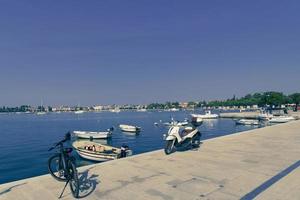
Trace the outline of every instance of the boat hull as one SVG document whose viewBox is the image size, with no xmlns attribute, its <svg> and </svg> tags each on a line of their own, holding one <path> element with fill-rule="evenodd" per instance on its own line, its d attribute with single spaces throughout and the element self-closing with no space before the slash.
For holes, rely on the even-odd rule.
<svg viewBox="0 0 300 200">
<path fill-rule="evenodd" d="M 86 139 L 106 139 L 111 137 L 112 133 L 108 131 L 106 132 L 94 132 L 78 131 L 74 131 L 73 134 L 79 138 Z"/>
<path fill-rule="evenodd" d="M 257 120 L 242 120 L 244 119 L 236 121 L 236 124 L 239 125 L 251 125 L 249 126 L 254 125 L 259 125 L 259 121 Z"/>
<path fill-rule="evenodd" d="M 141 131 L 141 128 L 136 126 L 124 125 L 119 125 L 119 127 L 121 130 L 121 131 L 125 132 L 136 133 Z"/>
<path fill-rule="evenodd" d="M 204 115 L 202 115 L 192 114 L 192 118 L 203 119 L 216 119 L 220 117 L 216 114 Z"/>
<path fill-rule="evenodd" d="M 76 151 L 79 155 L 82 158 L 94 161 L 101 162 L 112 160 L 114 160 L 122 157 L 122 149 L 110 146 L 97 143 L 89 141 L 74 141 L 72 145 Z M 125 157 L 132 155 L 132 151 L 128 149 L 125 150 L 126 155 Z"/>
<path fill-rule="evenodd" d="M 86 152 L 78 150 L 76 150 L 80 157 L 84 158 L 85 159 L 99 162 L 103 162 L 117 159 L 117 157 L 111 157 L 100 155 L 93 154 L 92 152 Z"/>
<path fill-rule="evenodd" d="M 268 121 L 271 123 L 285 123 L 295 120 L 295 118 L 291 117 L 274 117 Z"/>
</svg>

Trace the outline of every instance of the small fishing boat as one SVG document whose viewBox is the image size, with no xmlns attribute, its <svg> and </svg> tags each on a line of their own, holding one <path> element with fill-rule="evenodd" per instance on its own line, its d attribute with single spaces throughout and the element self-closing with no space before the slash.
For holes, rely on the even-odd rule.
<svg viewBox="0 0 300 200">
<path fill-rule="evenodd" d="M 120 131 L 127 132 L 135 132 L 133 133 L 139 132 L 141 131 L 141 127 L 131 125 L 121 124 L 120 123 L 119 128 L 122 130 Z"/>
<path fill-rule="evenodd" d="M 295 118 L 291 116 L 276 116 L 278 117 L 273 117 L 268 121 L 271 123 L 284 123 L 289 122 L 295 120 Z"/>
<path fill-rule="evenodd" d="M 86 139 L 103 139 L 110 138 L 112 136 L 113 128 L 112 128 L 105 131 L 100 132 L 84 131 L 73 131 L 73 133 L 76 137 Z"/>
<path fill-rule="evenodd" d="M 102 162 L 106 161 L 113 160 L 125 157 L 130 156 L 132 155 L 132 151 L 126 146 L 122 146 L 121 148 L 118 148 L 107 145 L 105 145 L 89 141 L 74 141 L 72 145 L 76 151 L 79 155 L 82 158 L 94 161 Z"/>
<path fill-rule="evenodd" d="M 193 120 L 194 119 L 199 119 L 197 118 L 204 119 L 215 119 L 219 117 L 219 115 L 217 114 L 212 114 L 210 110 L 206 111 L 205 110 L 205 114 L 191 114 Z"/>
<path fill-rule="evenodd" d="M 241 120 L 237 120 L 236 123 L 238 125 L 259 125 L 259 121 L 258 120 L 246 119 L 239 119 Z"/>
</svg>

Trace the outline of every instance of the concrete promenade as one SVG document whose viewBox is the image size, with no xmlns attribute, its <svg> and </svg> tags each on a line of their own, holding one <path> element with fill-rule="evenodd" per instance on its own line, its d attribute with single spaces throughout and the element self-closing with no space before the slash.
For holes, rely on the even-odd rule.
<svg viewBox="0 0 300 200">
<path fill-rule="evenodd" d="M 127 200 L 131 199 L 142 200 L 146 199 L 151 200 L 198 200 L 222 200 L 241 199 L 245 200 L 252 199 L 284 200 L 289 199 L 300 200 L 300 120 L 292 122 L 254 130 L 205 141 L 199 149 L 177 152 L 167 156 L 161 150 L 139 155 L 129 158 L 84 167 L 79 169 L 82 190 L 80 195 L 86 199 Z M 38 199 L 47 200 L 57 199 L 64 184 L 56 181 L 48 175 L 0 185 L 0 200 L 17 200 Z M 62 199 L 73 199 L 68 186 Z"/>
<path fill-rule="evenodd" d="M 239 118 L 254 119 L 258 119 L 258 117 L 260 113 L 261 112 L 235 112 L 231 113 L 220 113 L 220 117 L 223 118 Z"/>
</svg>

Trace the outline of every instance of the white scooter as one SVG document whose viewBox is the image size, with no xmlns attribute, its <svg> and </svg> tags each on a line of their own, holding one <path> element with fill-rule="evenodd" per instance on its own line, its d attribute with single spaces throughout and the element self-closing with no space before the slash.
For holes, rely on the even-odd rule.
<svg viewBox="0 0 300 200">
<path fill-rule="evenodd" d="M 190 146 L 194 147 L 198 147 L 200 144 L 201 133 L 200 132 L 197 128 L 193 127 L 185 127 L 173 126 L 169 128 L 168 135 L 164 135 L 165 137 L 166 142 L 164 150 L 167 155 L 170 154 L 176 150 L 176 148 L 181 147 L 186 147 Z"/>
</svg>

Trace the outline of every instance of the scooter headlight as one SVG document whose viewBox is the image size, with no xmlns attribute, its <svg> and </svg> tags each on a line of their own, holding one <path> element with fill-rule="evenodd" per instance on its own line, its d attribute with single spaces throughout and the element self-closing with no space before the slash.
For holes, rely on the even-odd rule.
<svg viewBox="0 0 300 200">
<path fill-rule="evenodd" d="M 163 139 L 165 140 L 167 138 L 167 134 L 163 134 Z"/>
</svg>

